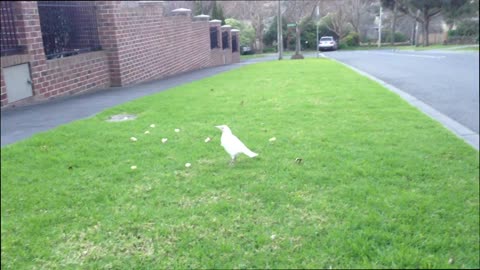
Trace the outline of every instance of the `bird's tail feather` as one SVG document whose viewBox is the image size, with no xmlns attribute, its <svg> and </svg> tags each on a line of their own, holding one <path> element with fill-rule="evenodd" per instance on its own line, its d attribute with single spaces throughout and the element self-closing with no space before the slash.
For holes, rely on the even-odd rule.
<svg viewBox="0 0 480 270">
<path fill-rule="evenodd" d="M 250 157 L 251 158 L 258 156 L 258 154 L 251 151 L 252 150 L 246 149 L 244 153 L 246 155 Z"/>
</svg>

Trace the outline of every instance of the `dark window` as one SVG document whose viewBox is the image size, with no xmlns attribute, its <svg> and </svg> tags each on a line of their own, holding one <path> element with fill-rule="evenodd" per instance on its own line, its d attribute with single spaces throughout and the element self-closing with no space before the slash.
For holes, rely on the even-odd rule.
<svg viewBox="0 0 480 270">
<path fill-rule="evenodd" d="M 228 32 L 224 31 L 223 33 L 222 31 L 222 45 L 223 49 L 229 48 L 229 40 L 228 36 L 229 36 Z"/>
<path fill-rule="evenodd" d="M 210 35 L 211 49 L 218 48 L 219 48 L 218 41 L 218 28 L 216 27 L 210 27 Z"/>
<path fill-rule="evenodd" d="M 232 35 L 232 52 L 236 52 L 238 51 L 237 36 L 238 35 Z"/>
<path fill-rule="evenodd" d="M 16 34 L 15 24 L 12 5 L 14 3 L 11 1 L 2 1 L 0 6 L 1 10 L 0 12 L 1 16 L 1 41 L 0 43 L 1 55 L 5 55 L 17 52 L 20 50 L 20 45 L 19 47 Z"/>
<path fill-rule="evenodd" d="M 101 48 L 99 40 L 96 19 L 96 8 L 93 1 L 38 1 L 38 7 L 44 47 L 47 59 L 69 56 L 84 52 L 100 50 Z"/>
</svg>

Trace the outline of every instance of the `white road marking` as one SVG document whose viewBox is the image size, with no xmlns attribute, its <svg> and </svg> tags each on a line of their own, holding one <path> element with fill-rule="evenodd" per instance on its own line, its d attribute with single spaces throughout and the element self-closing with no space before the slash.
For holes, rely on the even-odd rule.
<svg viewBox="0 0 480 270">
<path fill-rule="evenodd" d="M 441 56 L 423 55 L 411 54 L 401 53 L 397 53 L 379 52 L 364 52 L 367 53 L 381 54 L 388 55 L 405 56 L 417 57 L 426 58 L 441 59 L 447 57 L 445 56 Z"/>
</svg>

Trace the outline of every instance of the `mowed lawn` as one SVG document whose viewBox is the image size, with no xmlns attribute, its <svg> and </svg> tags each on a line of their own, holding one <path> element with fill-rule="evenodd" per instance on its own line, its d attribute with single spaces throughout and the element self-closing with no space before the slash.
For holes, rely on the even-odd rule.
<svg viewBox="0 0 480 270">
<path fill-rule="evenodd" d="M 103 112 L 89 119 L 74 122 L 1 149 L 1 269 L 69 269 L 252 268 L 479 268 L 479 153 L 437 123 L 378 84 L 331 60 L 320 59 L 278 61 L 251 65 L 130 102 Z M 213 126 L 227 124 L 238 137 L 259 156 L 252 159 L 242 155 L 234 166 L 229 166 L 229 156 L 220 145 L 220 131 Z M 137 120 L 113 123 L 104 121 L 117 113 L 136 113 Z"/>
</svg>

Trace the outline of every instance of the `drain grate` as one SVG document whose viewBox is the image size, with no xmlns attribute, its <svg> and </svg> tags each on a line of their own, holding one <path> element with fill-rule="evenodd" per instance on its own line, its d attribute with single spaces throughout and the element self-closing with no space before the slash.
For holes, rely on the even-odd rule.
<svg viewBox="0 0 480 270">
<path fill-rule="evenodd" d="M 117 114 L 119 115 L 114 115 L 107 119 L 108 122 L 116 122 L 127 121 L 136 119 L 137 116 L 136 115 L 126 114 Z"/>
</svg>

